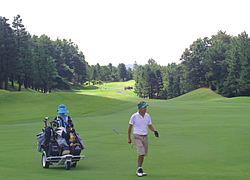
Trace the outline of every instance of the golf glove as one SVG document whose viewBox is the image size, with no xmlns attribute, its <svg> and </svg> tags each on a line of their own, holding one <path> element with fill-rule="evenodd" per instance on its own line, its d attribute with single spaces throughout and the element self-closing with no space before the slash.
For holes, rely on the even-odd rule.
<svg viewBox="0 0 250 180">
<path fill-rule="evenodd" d="M 159 134 L 156 130 L 154 133 L 156 137 L 159 137 Z"/>
</svg>

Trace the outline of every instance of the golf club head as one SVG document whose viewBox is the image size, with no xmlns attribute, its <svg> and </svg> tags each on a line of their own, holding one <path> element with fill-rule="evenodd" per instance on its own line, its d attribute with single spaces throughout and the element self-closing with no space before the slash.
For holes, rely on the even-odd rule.
<svg viewBox="0 0 250 180">
<path fill-rule="evenodd" d="M 47 117 L 44 119 L 45 127 L 47 127 L 47 120 L 50 118 L 48 117 Z"/>
</svg>

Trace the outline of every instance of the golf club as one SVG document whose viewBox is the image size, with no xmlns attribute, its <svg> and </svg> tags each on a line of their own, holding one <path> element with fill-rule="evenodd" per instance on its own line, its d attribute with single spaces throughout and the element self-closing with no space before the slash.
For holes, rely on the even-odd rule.
<svg viewBox="0 0 250 180">
<path fill-rule="evenodd" d="M 46 128 L 47 126 L 47 121 L 49 118 L 50 117 L 46 117 L 44 121 L 45 125 Z"/>
<path fill-rule="evenodd" d="M 114 129 L 112 130 L 114 131 L 122 137 L 127 141 L 127 140 L 124 136 Z M 130 144 L 132 145 L 131 148 L 133 148 L 133 143 Z"/>
</svg>

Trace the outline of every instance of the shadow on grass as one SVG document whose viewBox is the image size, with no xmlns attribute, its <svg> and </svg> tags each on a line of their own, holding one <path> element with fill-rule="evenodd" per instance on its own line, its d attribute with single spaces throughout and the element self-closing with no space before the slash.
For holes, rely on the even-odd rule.
<svg viewBox="0 0 250 180">
<path fill-rule="evenodd" d="M 65 170 L 67 171 L 64 166 L 65 165 L 60 165 L 54 166 L 50 165 L 49 168 L 45 168 L 41 167 L 41 169 L 44 169 L 48 171 L 52 170 L 55 171 L 65 171 Z M 89 167 L 85 165 L 86 166 L 80 165 L 75 166 L 77 167 L 72 167 L 71 166 L 70 171 L 80 171 L 87 170 L 91 169 Z M 78 161 L 77 163 L 79 163 Z"/>
<path fill-rule="evenodd" d="M 85 90 L 92 90 L 99 89 L 99 87 L 95 86 L 86 86 L 82 89 Z"/>
</svg>

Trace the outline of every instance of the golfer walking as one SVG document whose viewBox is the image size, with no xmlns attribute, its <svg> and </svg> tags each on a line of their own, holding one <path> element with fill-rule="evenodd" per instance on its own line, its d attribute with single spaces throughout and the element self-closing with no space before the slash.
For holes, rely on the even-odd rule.
<svg viewBox="0 0 250 180">
<path fill-rule="evenodd" d="M 134 113 L 131 117 L 129 122 L 128 133 L 128 143 L 132 143 L 131 136 L 131 131 L 133 126 L 133 138 L 137 148 L 138 158 L 138 165 L 136 173 L 136 175 L 140 177 L 142 176 L 146 176 L 147 174 L 143 172 L 142 167 L 144 156 L 147 156 L 148 154 L 148 139 L 147 135 L 148 131 L 148 127 L 151 131 L 153 131 L 156 137 L 159 137 L 159 135 L 152 125 L 151 119 L 149 114 L 147 112 L 146 114 L 147 106 L 148 106 L 145 101 L 140 101 L 138 104 L 138 112 Z"/>
</svg>

